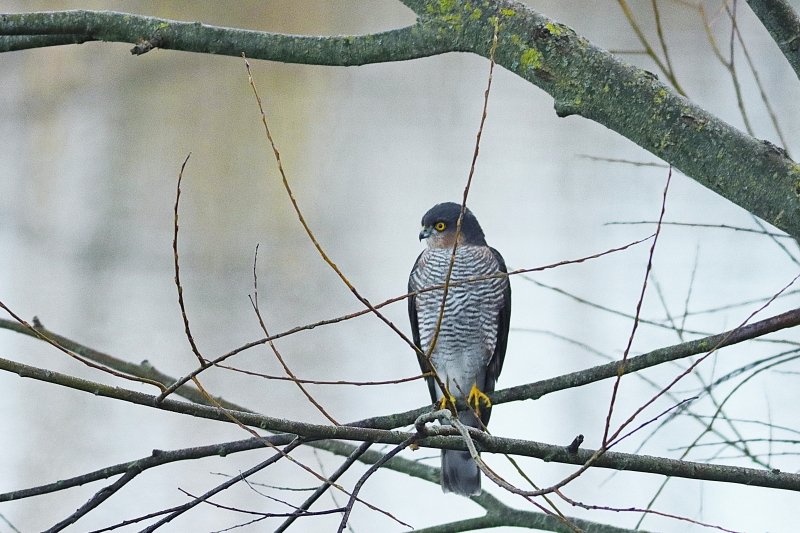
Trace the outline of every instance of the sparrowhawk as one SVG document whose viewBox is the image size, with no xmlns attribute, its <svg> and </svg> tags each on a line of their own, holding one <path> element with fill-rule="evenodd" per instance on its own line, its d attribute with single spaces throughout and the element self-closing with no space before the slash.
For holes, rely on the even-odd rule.
<svg viewBox="0 0 800 533">
<path fill-rule="evenodd" d="M 485 394 L 494 391 L 496 381 L 501 370 L 507 345 L 511 304 L 511 292 L 508 276 L 497 276 L 449 287 L 440 328 L 436 336 L 444 289 L 429 290 L 409 297 L 409 313 L 414 343 L 425 354 L 434 343 L 429 362 L 448 390 L 443 392 L 433 377 L 426 378 L 432 400 L 444 407 L 447 402 L 444 396 L 466 400 L 473 409 L 458 412 L 458 419 L 466 425 L 480 429 L 488 423 L 492 407 Z M 413 293 L 425 288 L 444 285 L 454 248 L 461 205 L 449 202 L 436 205 L 423 216 L 419 240 L 426 240 L 427 248 L 419 255 L 409 277 L 408 292 Z M 463 215 L 450 283 L 508 272 L 500 252 L 487 245 L 482 229 L 470 210 L 466 209 Z M 441 484 L 443 491 L 467 496 L 481 494 L 480 470 L 467 451 L 442 450 Z M 417 354 L 423 372 L 431 371 L 427 358 Z"/>
</svg>

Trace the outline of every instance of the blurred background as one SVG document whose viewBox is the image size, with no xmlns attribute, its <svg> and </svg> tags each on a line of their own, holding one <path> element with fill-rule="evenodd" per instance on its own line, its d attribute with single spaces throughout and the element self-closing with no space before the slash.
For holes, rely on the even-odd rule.
<svg viewBox="0 0 800 533">
<path fill-rule="evenodd" d="M 270 333 L 359 310 L 359 304 L 309 243 L 281 184 L 242 59 L 159 50 L 133 58 L 130 44 L 91 43 L 0 54 L 0 300 L 28 321 L 37 315 L 49 330 L 131 362 L 147 361 L 173 377 L 195 368 L 177 304 L 171 243 L 176 181 L 182 161 L 191 152 L 182 185 L 179 245 L 184 296 L 195 339 L 204 356 L 213 357 L 263 336 L 247 297 L 253 292 L 253 254 L 259 244 L 259 300 Z M 321 245 L 362 294 L 374 303 L 405 293 L 408 273 L 421 247 L 417 237 L 421 215 L 438 201 L 459 201 L 468 175 L 489 68 L 489 60 L 464 53 L 346 69 L 250 61 L 272 132 L 298 203 Z M 594 254 L 650 235 L 655 226 L 609 224 L 657 220 L 668 172 L 664 163 L 614 132 L 577 116 L 558 119 L 550 95 L 498 67 L 469 203 L 490 241 L 512 268 L 534 267 Z M 193 419 L 0 373 L 0 492 L 36 486 L 166 450 L 246 438 L 250 435 L 230 424 Z M 737 326 L 797 274 L 797 247 L 792 240 L 723 228 L 667 225 L 660 237 L 642 316 L 656 323 L 640 325 L 631 355 Z M 575 300 L 571 295 L 630 316 L 635 310 L 647 264 L 649 243 L 602 258 L 513 279 L 512 330 L 500 389 L 575 371 L 621 357 L 633 320 Z M 720 384 L 690 407 L 700 417 L 713 415 L 722 401 L 727 419 L 688 453 L 688 459 L 796 472 L 800 365 L 791 361 L 767 370 L 764 363 Z M 398 1 L 86 2 L 0 1 L 0 11 L 107 9 L 209 24 L 297 34 L 361 34 L 408 26 L 415 16 Z M 366 316 L 285 338 L 275 343 L 293 372 L 305 379 L 373 381 L 412 377 L 420 372 L 412 351 L 378 319 Z M 671 479 L 653 508 L 739 531 L 793 531 L 797 493 Z M 661 21 L 678 80 L 691 99 L 737 127 L 745 128 L 731 76 L 712 50 L 696 2 L 659 1 Z M 90 531 L 187 501 L 180 488 L 196 495 L 264 459 L 264 451 L 164 466 L 141 476 L 67 531 Z M 493 434 L 565 445 L 581 432 L 587 448 L 599 446 L 613 381 L 606 381 L 530 401 L 498 406 L 491 417 Z M 484 514 L 476 504 L 399 473 L 380 471 L 365 486 L 360 496 L 418 528 Z M 767 32 L 743 2 L 737 11 L 739 28 L 793 153 L 799 154 L 800 84 Z M 617 2 L 527 1 L 532 7 L 641 67 L 657 73 L 638 40 Z M 317 423 L 327 422 L 294 385 L 214 369 L 200 379 L 210 392 L 264 414 Z M 429 400 L 426 385 L 416 381 L 383 387 L 309 386 L 311 393 L 340 423 L 415 408 Z M 798 333 L 790 331 L 721 351 L 648 412 L 642 422 L 738 368 L 798 347 Z M 665 221 L 761 229 L 750 214 L 676 172 L 670 185 Z M 565 494 L 592 505 L 645 508 L 664 480 L 658 476 L 594 469 L 569 485 Z M 59 493 L 0 505 L 0 513 L 21 532 L 41 531 L 64 519 L 106 483 L 96 483 Z M 0 357 L 149 393 L 154 389 L 109 378 L 28 337 L 0 330 Z M 616 449 L 677 458 L 706 428 L 695 418 L 680 415 L 655 434 L 648 428 Z M 735 59 L 745 108 L 756 136 L 781 144 L 739 47 Z M 248 521 L 240 516 L 202 505 L 161 530 L 216 531 Z M 614 421 L 620 422 L 657 391 L 635 375 L 623 379 Z M 278 487 L 314 487 L 313 477 L 284 461 L 256 476 L 252 481 Z M 269 348 L 257 347 L 231 360 L 237 367 L 280 376 L 283 372 Z M 216 500 L 260 511 L 288 511 L 241 484 Z M 540 487 L 573 472 L 573 467 L 522 458 L 519 462 Z M 351 531 L 404 530 L 385 516 L 358 505 L 351 518 Z M 727 56 L 730 24 L 721 1 L 703 2 L 714 37 Z M 634 528 L 640 515 L 575 509 L 562 504 L 564 514 Z M 309 466 L 330 474 L 342 458 L 302 449 L 294 455 Z M 657 41 L 651 2 L 631 2 L 632 13 L 652 43 Z M 700 531 L 690 523 L 650 516 L 640 526 L 650 531 Z M 341 519 L 336 515 L 296 521 L 295 531 L 330 531 Z M 654 384 L 665 386 L 686 367 L 686 361 L 644 372 Z M 503 457 L 486 457 L 490 465 L 516 484 L 524 484 Z M 757 320 L 799 306 L 795 294 L 774 302 Z M 403 301 L 385 308 L 392 321 L 409 333 Z M 484 481 L 484 488 L 520 509 L 533 507 Z M 306 495 L 260 486 L 268 494 L 299 503 Z M 422 450 L 403 454 L 438 466 L 438 453 Z M 341 480 L 350 488 L 366 468 L 358 465 Z M 272 531 L 278 520 L 251 526 L 251 530 Z M 314 509 L 337 506 L 328 494 Z M 669 327 L 669 316 L 686 331 L 681 335 Z M 638 166 L 602 158 L 660 165 Z M 718 443 L 743 440 L 738 449 Z M 0 520 L 0 533 L 13 530 Z"/>
</svg>

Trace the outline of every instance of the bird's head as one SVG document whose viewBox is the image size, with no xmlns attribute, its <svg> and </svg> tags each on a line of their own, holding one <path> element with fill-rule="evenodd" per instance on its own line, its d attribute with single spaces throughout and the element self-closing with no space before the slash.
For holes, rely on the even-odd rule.
<svg viewBox="0 0 800 533">
<path fill-rule="evenodd" d="M 429 248 L 452 248 L 455 243 L 457 225 L 462 205 L 451 202 L 436 204 L 422 217 L 422 229 L 419 234 L 419 240 L 425 239 Z M 470 210 L 466 209 L 462 221 L 459 236 L 459 245 L 471 245 L 486 246 L 484 234 L 477 220 Z"/>
</svg>

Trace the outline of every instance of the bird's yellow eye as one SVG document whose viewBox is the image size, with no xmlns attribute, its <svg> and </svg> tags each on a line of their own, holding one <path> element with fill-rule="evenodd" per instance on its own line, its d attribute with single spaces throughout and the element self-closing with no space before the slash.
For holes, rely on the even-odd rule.
<svg viewBox="0 0 800 533">
<path fill-rule="evenodd" d="M 435 224 L 435 229 L 440 232 L 445 230 L 446 226 L 447 225 L 443 222 L 439 222 Z"/>
</svg>

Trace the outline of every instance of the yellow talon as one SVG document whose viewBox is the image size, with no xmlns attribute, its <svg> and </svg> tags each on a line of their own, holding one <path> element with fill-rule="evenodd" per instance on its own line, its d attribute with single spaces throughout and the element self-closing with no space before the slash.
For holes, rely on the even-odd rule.
<svg viewBox="0 0 800 533">
<path fill-rule="evenodd" d="M 439 401 L 439 409 L 448 409 L 448 404 L 449 404 L 455 405 L 456 401 L 456 398 L 452 396 L 448 393 L 443 396 Z"/>
<path fill-rule="evenodd" d="M 476 413 L 480 414 L 480 406 L 481 400 L 488 407 L 492 406 L 491 402 L 488 396 L 484 393 L 478 389 L 477 384 L 474 384 L 471 390 L 467 399 L 467 403 L 471 406 L 473 406 Z"/>
</svg>

